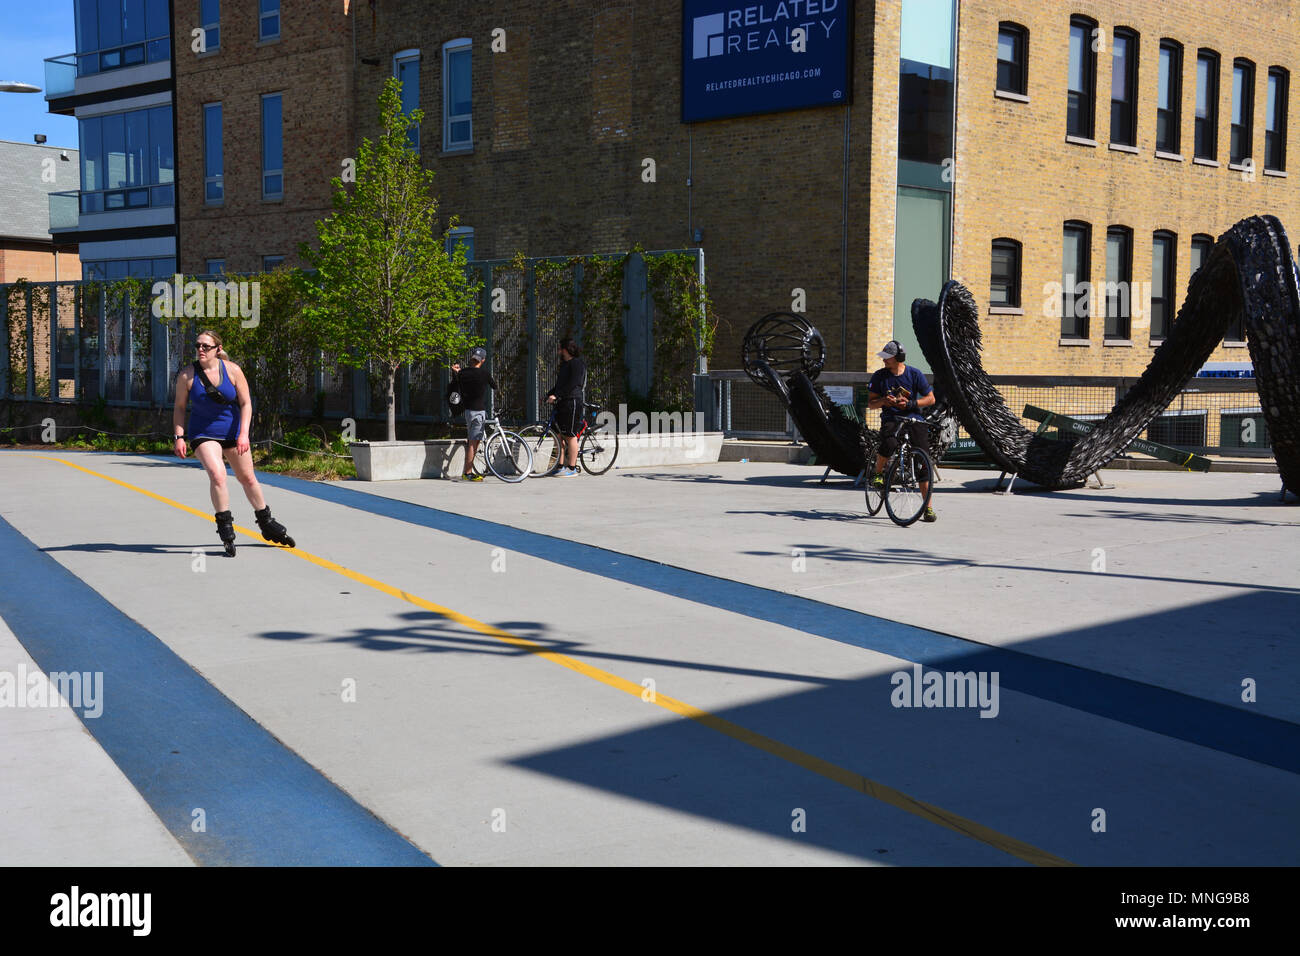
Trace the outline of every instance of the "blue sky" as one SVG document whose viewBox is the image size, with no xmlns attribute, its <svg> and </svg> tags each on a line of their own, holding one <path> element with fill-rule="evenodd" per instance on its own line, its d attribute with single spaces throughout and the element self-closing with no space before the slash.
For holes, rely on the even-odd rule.
<svg viewBox="0 0 1300 956">
<path fill-rule="evenodd" d="M 72 52 L 75 47 L 73 0 L 0 0 L 0 81 L 22 81 L 45 89 L 44 59 Z M 75 149 L 77 145 L 77 128 L 74 118 L 48 114 L 44 93 L 24 94 L 0 92 L 0 139 L 31 143 L 34 133 L 44 133 L 48 138 L 48 145 Z"/>
</svg>

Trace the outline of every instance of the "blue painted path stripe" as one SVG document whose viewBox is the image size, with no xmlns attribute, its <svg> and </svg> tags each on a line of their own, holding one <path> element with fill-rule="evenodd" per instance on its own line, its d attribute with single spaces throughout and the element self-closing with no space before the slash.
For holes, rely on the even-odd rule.
<svg viewBox="0 0 1300 956">
<path fill-rule="evenodd" d="M 436 863 L 277 740 L 205 680 L 153 634 L 135 622 L 0 518 L 0 614 L 42 671 L 103 672 L 103 713 L 81 721 L 191 857 L 202 865 L 429 866 Z M 194 808 L 204 809 L 206 833 L 191 830 Z"/>
<path fill-rule="evenodd" d="M 448 533 L 682 599 L 946 671 L 998 671 L 1002 688 L 1291 772 L 1300 774 L 1300 725 L 1114 675 L 900 623 L 799 596 L 663 564 L 627 554 L 425 506 L 377 496 L 345 487 L 259 472 L 260 482 L 365 512 Z"/>
</svg>

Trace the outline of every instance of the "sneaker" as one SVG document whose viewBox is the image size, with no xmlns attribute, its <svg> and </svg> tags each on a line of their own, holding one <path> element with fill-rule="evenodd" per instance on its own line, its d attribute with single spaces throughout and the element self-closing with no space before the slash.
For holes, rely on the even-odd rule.
<svg viewBox="0 0 1300 956">
<path fill-rule="evenodd" d="M 470 473 L 466 474 L 463 474 L 461 479 L 462 481 L 479 482 L 484 481 L 483 476 L 475 473 Z"/>
<path fill-rule="evenodd" d="M 568 477 L 577 476 L 579 473 L 576 468 L 563 467 L 556 474 L 557 477 Z"/>
<path fill-rule="evenodd" d="M 877 489 L 884 489 L 884 478 L 883 474 L 876 474 L 871 478 L 870 483 L 871 487 Z"/>
<path fill-rule="evenodd" d="M 933 508 L 927 505 L 924 512 L 921 520 L 924 522 L 933 522 L 937 521 L 937 516 Z"/>
</svg>

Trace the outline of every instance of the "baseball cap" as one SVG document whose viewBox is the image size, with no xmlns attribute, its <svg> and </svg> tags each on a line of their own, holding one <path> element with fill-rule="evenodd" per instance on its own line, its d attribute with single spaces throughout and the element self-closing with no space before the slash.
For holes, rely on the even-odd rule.
<svg viewBox="0 0 1300 956">
<path fill-rule="evenodd" d="M 892 340 L 885 345 L 881 351 L 877 353 L 877 356 L 883 359 L 896 357 L 901 350 L 901 346 L 896 340 Z"/>
<path fill-rule="evenodd" d="M 471 350 L 469 357 L 475 361 L 482 362 L 486 360 L 487 356 L 486 350 L 482 347 L 476 347 Z"/>
</svg>

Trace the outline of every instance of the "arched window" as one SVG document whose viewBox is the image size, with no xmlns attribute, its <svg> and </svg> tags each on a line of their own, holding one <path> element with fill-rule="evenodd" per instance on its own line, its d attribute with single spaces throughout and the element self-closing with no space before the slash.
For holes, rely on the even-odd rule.
<svg viewBox="0 0 1300 956">
<path fill-rule="evenodd" d="M 1280 66 L 1269 67 L 1268 76 L 1265 134 L 1265 168 L 1277 171 L 1285 171 L 1286 134 L 1288 111 L 1288 94 L 1289 72 Z"/>
<path fill-rule="evenodd" d="M 1159 230 L 1153 234 L 1151 295 L 1150 306 L 1150 339 L 1154 342 L 1162 341 L 1167 335 L 1173 318 L 1175 308 L 1177 237 L 1171 231 Z"/>
<path fill-rule="evenodd" d="M 1250 60 L 1243 58 L 1236 58 L 1233 65 L 1232 107 L 1229 164 L 1243 164 L 1253 157 L 1253 122 L 1255 75 L 1255 66 Z"/>
<path fill-rule="evenodd" d="M 1138 64 L 1138 33 L 1130 28 L 1117 27 L 1114 32 L 1112 52 L 1111 113 L 1110 143 L 1136 146 L 1136 111 Z"/>
<path fill-rule="evenodd" d="M 1063 232 L 1063 243 L 1062 318 L 1061 337 L 1065 339 L 1087 339 L 1089 335 L 1088 319 L 1091 308 L 1090 281 L 1090 224 L 1080 221 L 1065 221 Z"/>
<path fill-rule="evenodd" d="M 1124 226 L 1112 226 L 1107 229 L 1105 293 L 1105 324 L 1104 335 L 1106 339 L 1125 341 L 1130 339 L 1132 302 L 1131 297 L 1132 275 L 1132 230 Z"/>
<path fill-rule="evenodd" d="M 1017 240 L 1006 238 L 999 238 L 992 241 L 990 307 L 1020 308 L 1021 304 L 1020 280 L 1021 276 L 1021 245 Z"/>
<path fill-rule="evenodd" d="M 1096 73 L 1096 56 L 1093 46 L 1097 28 L 1097 22 L 1086 17 L 1075 16 L 1070 19 L 1067 118 L 1067 134 L 1092 140 L 1094 134 Z"/>
<path fill-rule="evenodd" d="M 1182 44 L 1167 38 L 1160 41 L 1158 72 L 1156 150 L 1173 154 L 1179 153 L 1180 142 L 1183 53 Z"/>
<path fill-rule="evenodd" d="M 1219 56 L 1215 51 L 1203 48 L 1198 51 L 1194 151 L 1194 157 L 1202 159 L 1217 160 L 1217 117 L 1219 72 Z"/>
<path fill-rule="evenodd" d="M 1027 96 L 1028 30 L 1021 25 L 1008 21 L 1004 21 L 999 24 L 997 55 L 997 90 Z"/>
</svg>

